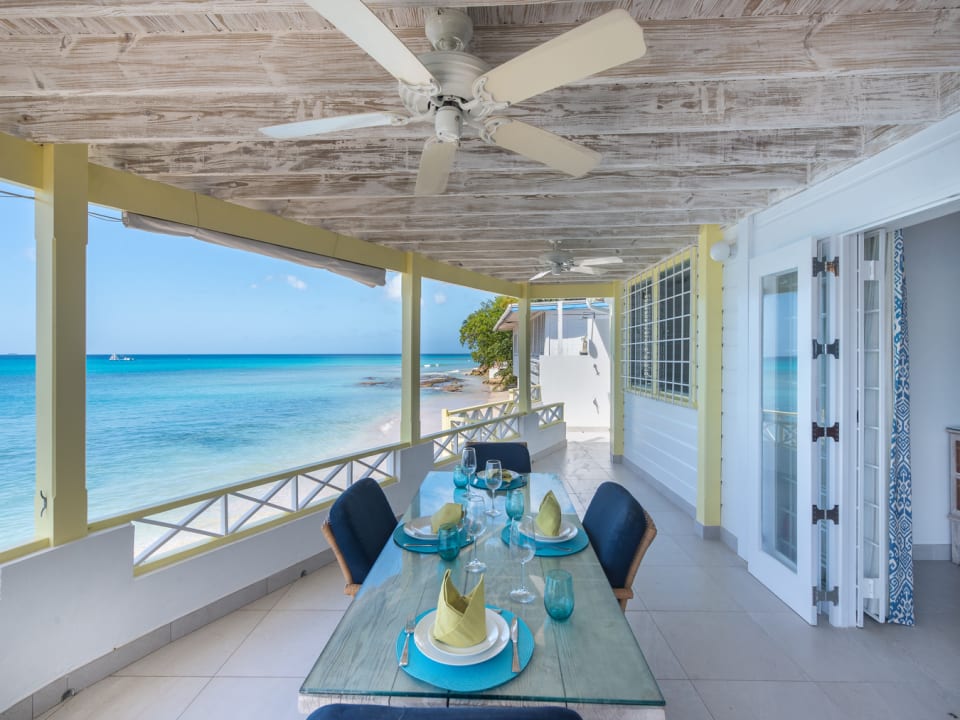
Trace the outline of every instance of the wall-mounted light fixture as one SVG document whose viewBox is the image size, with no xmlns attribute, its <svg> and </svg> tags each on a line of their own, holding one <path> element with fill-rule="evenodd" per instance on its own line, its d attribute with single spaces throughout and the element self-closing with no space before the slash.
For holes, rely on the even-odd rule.
<svg viewBox="0 0 960 720">
<path fill-rule="evenodd" d="M 710 251 L 710 255 L 711 259 L 717 262 L 722 263 L 735 256 L 736 254 L 736 245 L 734 242 L 726 241 L 720 241 L 711 246 Z"/>
</svg>

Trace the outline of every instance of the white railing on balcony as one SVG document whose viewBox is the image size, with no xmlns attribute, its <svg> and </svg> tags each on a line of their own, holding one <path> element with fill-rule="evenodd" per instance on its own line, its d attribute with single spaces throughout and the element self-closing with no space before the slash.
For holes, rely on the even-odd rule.
<svg viewBox="0 0 960 720">
<path fill-rule="evenodd" d="M 389 446 L 340 457 L 227 486 L 142 509 L 90 524 L 91 531 L 131 522 L 135 527 L 134 566 L 139 569 L 147 565 L 163 564 L 200 550 L 206 550 L 258 530 L 328 507 L 337 496 L 357 479 L 369 476 L 384 484 L 394 481 L 397 446 Z"/>
<path fill-rule="evenodd" d="M 517 390 L 512 388 L 507 399 L 495 402 L 477 405 L 452 410 L 442 409 L 441 428 L 445 430 L 492 420 L 517 413 L 519 409 Z M 541 389 L 539 385 L 531 386 L 531 404 L 541 403 Z"/>
<path fill-rule="evenodd" d="M 134 566 L 137 573 L 153 569 L 326 508 L 357 479 L 370 476 L 383 485 L 396 481 L 397 456 L 406 445 L 396 444 L 327 460 L 195 494 L 91 523 L 88 528 L 92 532 L 128 523 L 134 526 Z M 442 465 L 457 459 L 466 443 L 511 440 L 521 436 L 521 414 L 514 412 L 454 426 L 422 438 L 422 442 L 432 444 L 434 465 Z M 539 428 L 563 422 L 563 403 L 536 407 Z M 459 409 L 464 417 L 485 417 L 486 411 L 507 401 Z"/>
</svg>

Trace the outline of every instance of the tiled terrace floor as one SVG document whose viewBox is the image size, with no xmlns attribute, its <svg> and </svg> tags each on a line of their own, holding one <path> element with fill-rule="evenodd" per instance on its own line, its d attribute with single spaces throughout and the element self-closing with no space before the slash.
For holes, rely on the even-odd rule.
<svg viewBox="0 0 960 720">
<path fill-rule="evenodd" d="M 607 436 L 570 432 L 568 448 L 536 463 L 536 470 L 562 473 L 581 514 L 599 483 L 612 478 L 629 488 L 654 517 L 660 531 L 639 571 L 627 617 L 666 698 L 668 720 L 834 718 L 946 720 L 960 716 L 960 568 L 945 562 L 921 562 L 916 565 L 917 627 L 909 628 L 869 624 L 860 631 L 808 626 L 747 573 L 744 562 L 718 542 L 699 540 L 691 518 L 625 468 L 610 464 Z M 159 650 L 78 694 L 44 716 L 56 720 L 221 720 L 303 720 L 297 709 L 297 689 L 350 601 L 342 593 L 343 581 L 334 563 Z"/>
</svg>

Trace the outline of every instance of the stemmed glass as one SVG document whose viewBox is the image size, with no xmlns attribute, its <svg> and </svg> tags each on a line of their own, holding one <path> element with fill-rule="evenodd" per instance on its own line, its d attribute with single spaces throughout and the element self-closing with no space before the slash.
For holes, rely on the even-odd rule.
<svg viewBox="0 0 960 720">
<path fill-rule="evenodd" d="M 479 537 L 486 525 L 485 501 L 481 495 L 475 495 L 467 498 L 466 503 L 466 527 L 470 537 L 473 541 L 473 549 L 472 558 L 465 566 L 465 570 L 472 573 L 483 572 L 486 568 L 486 564 L 477 558 L 477 547 L 479 543 Z"/>
<path fill-rule="evenodd" d="M 535 595 L 526 586 L 526 580 L 525 565 L 534 557 L 536 549 L 534 533 L 534 522 L 533 517 L 528 515 L 510 525 L 509 544 L 509 551 L 511 559 L 520 562 L 521 566 L 519 586 L 511 591 L 509 595 L 513 600 L 522 603 L 530 603 L 535 599 Z"/>
<path fill-rule="evenodd" d="M 525 505 L 523 491 L 520 487 L 507 492 L 505 503 L 505 511 L 510 519 L 511 523 L 523 516 Z"/>
<path fill-rule="evenodd" d="M 476 475 L 477 463 L 476 452 L 473 447 L 467 447 L 463 449 L 461 456 L 461 465 L 463 469 L 467 474 L 468 478 L 468 488 L 472 486 Z"/>
<path fill-rule="evenodd" d="M 491 508 L 485 512 L 489 517 L 496 517 L 500 515 L 499 511 L 496 509 L 495 498 L 496 491 L 502 484 L 502 468 L 500 460 L 491 459 L 486 462 L 484 482 L 490 492 L 491 502 Z"/>
</svg>

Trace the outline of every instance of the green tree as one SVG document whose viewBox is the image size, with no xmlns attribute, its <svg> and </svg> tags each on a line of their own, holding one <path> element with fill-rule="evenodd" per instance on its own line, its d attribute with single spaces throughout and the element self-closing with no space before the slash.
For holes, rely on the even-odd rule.
<svg viewBox="0 0 960 720">
<path fill-rule="evenodd" d="M 504 312 L 516 299 L 504 296 L 498 296 L 492 300 L 484 301 L 479 309 L 470 314 L 463 322 L 460 329 L 460 342 L 471 350 L 471 357 L 485 374 L 492 367 L 500 367 L 497 373 L 502 385 L 511 386 L 517 381 L 513 373 L 513 361 L 512 332 L 495 331 L 494 326 Z"/>
</svg>

